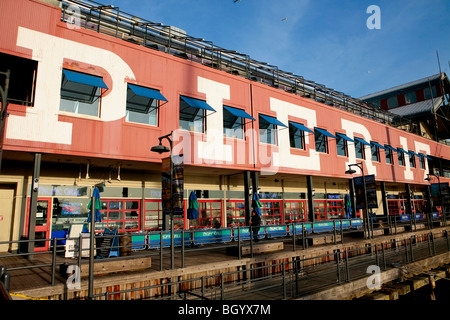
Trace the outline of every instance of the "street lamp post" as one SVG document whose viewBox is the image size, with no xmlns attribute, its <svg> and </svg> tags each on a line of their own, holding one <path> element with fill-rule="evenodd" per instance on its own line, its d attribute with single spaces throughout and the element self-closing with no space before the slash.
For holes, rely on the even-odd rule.
<svg viewBox="0 0 450 320">
<path fill-rule="evenodd" d="M 344 173 L 349 174 L 353 174 L 357 172 L 350 167 L 355 166 L 361 169 L 362 174 L 363 185 L 364 201 L 364 206 L 363 217 L 364 221 L 368 222 L 368 214 L 367 212 L 368 208 L 368 204 L 367 193 L 365 177 L 363 164 L 364 163 L 360 162 L 359 163 L 351 164 L 348 165 L 349 169 Z M 367 224 L 367 234 L 370 238 L 369 226 Z M 364 233 L 366 236 L 366 225 L 364 222 Z"/>
<path fill-rule="evenodd" d="M 171 269 L 174 269 L 174 225 L 173 220 L 174 220 L 173 197 L 173 163 L 172 154 L 173 150 L 172 132 L 164 136 L 159 137 L 159 145 L 151 147 L 151 152 L 156 152 L 160 154 L 167 152 L 170 152 L 170 188 L 171 192 L 170 205 L 170 218 L 171 230 L 170 228 L 171 234 Z M 170 148 L 162 145 L 162 140 L 165 139 L 169 142 Z"/>
<path fill-rule="evenodd" d="M 438 181 L 439 198 L 441 205 L 441 210 L 442 212 L 444 225 L 446 225 L 446 213 L 443 200 L 441 186 L 440 181 L 440 177 L 434 174 L 427 173 L 427 178 L 423 179 L 426 181 L 430 181 L 433 180 L 429 177 L 431 176 L 436 177 Z"/>
</svg>

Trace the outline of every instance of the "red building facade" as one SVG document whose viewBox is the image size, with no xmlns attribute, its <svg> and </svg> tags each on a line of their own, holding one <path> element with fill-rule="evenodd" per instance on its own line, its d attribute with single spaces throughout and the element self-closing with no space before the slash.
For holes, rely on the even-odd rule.
<svg viewBox="0 0 450 320">
<path fill-rule="evenodd" d="M 43 239 L 53 231 L 66 230 L 68 224 L 86 217 L 86 207 L 93 185 L 104 182 L 106 192 L 102 194 L 104 222 L 98 228 L 111 227 L 132 231 L 161 229 L 162 219 L 160 199 L 161 171 L 161 156 L 149 150 L 161 136 L 173 132 L 173 153 L 184 155 L 185 177 L 185 202 L 191 191 L 196 190 L 200 196 L 201 216 L 197 222 L 182 216 L 177 218 L 177 227 L 190 228 L 241 225 L 245 223 L 243 172 L 257 172 L 263 199 L 263 213 L 266 223 L 284 223 L 306 219 L 311 216 L 307 208 L 314 208 L 315 220 L 343 217 L 343 195 L 348 193 L 348 164 L 363 162 L 365 174 L 374 175 L 378 185 L 382 182 L 390 193 L 402 194 L 407 184 L 419 198 L 430 183 L 424 180 L 429 172 L 429 159 L 450 159 L 450 147 L 410 133 L 387 124 L 269 85 L 209 66 L 201 61 L 179 57 L 163 50 L 123 40 L 125 33 L 119 29 L 112 36 L 96 30 L 97 25 L 81 20 L 79 25 L 67 22 L 66 5 L 61 7 L 35 0 L 7 0 L 0 3 L 2 36 L 0 47 L 4 67 L 11 68 L 14 79 L 22 79 L 20 85 L 11 81 L 11 93 L 23 98 L 9 101 L 3 144 L 3 162 L 0 181 L 5 187 L 6 202 L 11 203 L 11 211 L 4 213 L 3 227 L 12 231 L 2 240 L 17 239 L 26 233 L 29 208 L 26 204 L 32 193 L 33 154 L 42 154 L 37 217 L 46 218 Z M 307 177 L 314 177 L 314 206 L 308 207 L 308 190 Z M 341 195 L 333 201 L 327 194 Z"/>
</svg>

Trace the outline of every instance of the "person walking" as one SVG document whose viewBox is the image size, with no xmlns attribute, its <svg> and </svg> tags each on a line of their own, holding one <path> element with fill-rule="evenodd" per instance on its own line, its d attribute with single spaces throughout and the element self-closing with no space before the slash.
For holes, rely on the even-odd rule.
<svg viewBox="0 0 450 320">
<path fill-rule="evenodd" d="M 253 236 L 254 241 L 257 242 L 259 241 L 258 236 L 258 235 L 260 228 L 261 219 L 260 217 L 255 210 L 252 211 L 251 224 Z"/>
</svg>

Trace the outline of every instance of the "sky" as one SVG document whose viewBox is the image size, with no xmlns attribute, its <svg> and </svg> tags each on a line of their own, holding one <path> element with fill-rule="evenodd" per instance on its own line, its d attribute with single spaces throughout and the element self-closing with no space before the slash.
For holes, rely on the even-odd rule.
<svg viewBox="0 0 450 320">
<path fill-rule="evenodd" d="M 439 73 L 439 69 L 450 75 L 450 0 L 444 0 L 270 0 L 177 0 L 96 0 L 104 4 L 111 4 L 123 11 L 149 21 L 183 29 L 188 35 L 211 41 L 220 47 L 249 55 L 252 59 L 277 66 L 281 70 L 295 74 L 356 98 Z M 376 5 L 380 11 L 367 10 L 372 5 Z M 380 28 L 369 28 L 368 25 Z"/>
</svg>

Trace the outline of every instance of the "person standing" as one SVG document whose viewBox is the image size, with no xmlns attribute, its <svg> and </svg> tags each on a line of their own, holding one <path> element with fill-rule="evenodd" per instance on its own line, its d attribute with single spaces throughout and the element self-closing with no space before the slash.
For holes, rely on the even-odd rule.
<svg viewBox="0 0 450 320">
<path fill-rule="evenodd" d="M 260 217 L 254 209 L 252 212 L 251 224 L 253 236 L 254 241 L 257 242 L 259 241 L 258 236 L 258 235 L 260 228 L 261 219 Z"/>
</svg>

